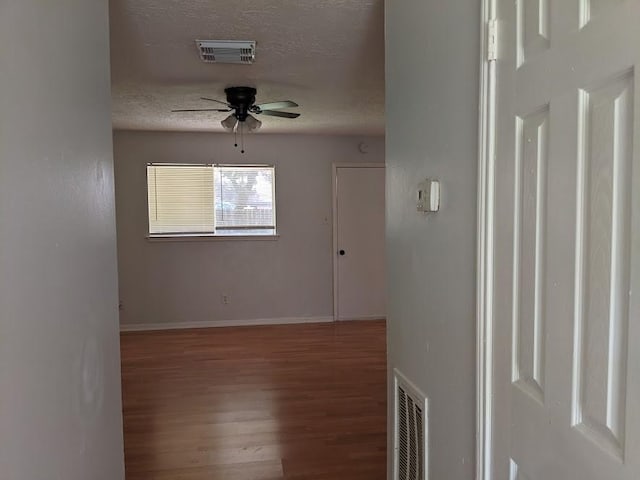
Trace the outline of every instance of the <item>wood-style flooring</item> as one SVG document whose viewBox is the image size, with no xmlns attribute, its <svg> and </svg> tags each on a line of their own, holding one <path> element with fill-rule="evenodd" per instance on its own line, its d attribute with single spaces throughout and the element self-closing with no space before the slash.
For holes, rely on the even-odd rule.
<svg viewBox="0 0 640 480">
<path fill-rule="evenodd" d="M 386 476 L 386 377 L 385 324 L 382 320 L 337 323 L 124 333 L 121 337 L 126 472 L 127 480 L 383 480 Z"/>
</svg>

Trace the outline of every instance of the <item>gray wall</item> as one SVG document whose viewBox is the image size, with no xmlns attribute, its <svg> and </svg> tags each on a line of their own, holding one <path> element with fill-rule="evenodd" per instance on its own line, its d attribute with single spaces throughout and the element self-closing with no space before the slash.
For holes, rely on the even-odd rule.
<svg viewBox="0 0 640 480">
<path fill-rule="evenodd" d="M 429 411 L 431 480 L 468 480 L 474 477 L 475 421 L 475 311 L 478 82 L 480 3 L 466 0 L 391 0 L 386 2 L 386 96 L 387 229 L 389 304 L 388 308 L 389 366 L 400 370 L 426 393 L 430 401 Z M 425 177 L 439 178 L 442 183 L 442 205 L 439 213 L 426 217 L 416 212 L 414 193 L 418 182 Z M 389 447 L 391 455 L 393 446 L 390 436 Z"/>
<path fill-rule="evenodd" d="M 135 328 L 194 325 L 212 322 L 281 320 L 286 319 L 326 319 L 333 316 L 332 283 L 332 195 L 331 178 L 333 162 L 384 162 L 384 137 L 255 134 L 245 137 L 245 155 L 235 148 L 233 134 L 116 131 L 114 135 L 120 288 L 122 302 L 121 321 L 123 327 Z M 148 222 L 146 183 L 146 166 L 147 162 L 192 163 L 259 163 L 274 164 L 276 168 L 276 202 L 279 239 L 272 241 L 246 241 L 235 239 L 176 242 L 151 242 L 147 240 Z M 361 154 L 357 146 L 364 141 L 369 145 L 369 153 Z M 229 304 L 221 303 L 221 295 L 228 295 Z"/>
<path fill-rule="evenodd" d="M 43 0 L 2 0 L 0 8 L 0 206 L 0 477 L 9 480 L 116 480 L 124 478 L 121 411 L 115 226 L 111 139 L 107 0 L 69 0 L 54 2 Z"/>
</svg>

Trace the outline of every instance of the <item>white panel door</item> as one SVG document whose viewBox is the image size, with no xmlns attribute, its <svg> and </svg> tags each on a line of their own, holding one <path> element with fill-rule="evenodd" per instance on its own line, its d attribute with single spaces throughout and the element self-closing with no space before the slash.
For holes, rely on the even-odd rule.
<svg viewBox="0 0 640 480">
<path fill-rule="evenodd" d="M 336 172 L 336 183 L 337 249 L 334 253 L 337 257 L 336 314 L 337 320 L 383 318 L 386 314 L 385 259 L 385 168 L 381 167 L 337 167 Z"/>
<path fill-rule="evenodd" d="M 493 324 L 493 392 L 492 480 L 639 480 L 640 476 L 640 155 L 638 84 L 640 56 L 640 0 L 496 0 L 499 31 L 496 121 Z"/>
</svg>

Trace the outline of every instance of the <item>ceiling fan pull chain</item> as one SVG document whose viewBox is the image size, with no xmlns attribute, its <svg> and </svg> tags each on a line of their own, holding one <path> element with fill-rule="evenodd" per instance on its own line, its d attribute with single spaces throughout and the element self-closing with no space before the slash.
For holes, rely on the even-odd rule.
<svg viewBox="0 0 640 480">
<path fill-rule="evenodd" d="M 241 147 L 241 153 L 243 154 L 245 153 L 244 146 L 243 131 L 244 129 L 243 124 L 244 126 L 244 122 L 239 122 L 240 123 Z"/>
<path fill-rule="evenodd" d="M 239 126 L 238 124 L 234 130 L 234 142 L 235 140 L 234 147 L 238 148 L 237 135 L 237 131 L 240 125 Z"/>
</svg>

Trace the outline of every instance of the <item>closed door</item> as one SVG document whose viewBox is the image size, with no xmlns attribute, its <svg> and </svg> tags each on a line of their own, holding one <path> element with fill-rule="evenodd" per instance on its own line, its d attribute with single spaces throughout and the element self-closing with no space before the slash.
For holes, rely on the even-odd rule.
<svg viewBox="0 0 640 480">
<path fill-rule="evenodd" d="M 336 197 L 335 212 L 337 229 L 335 250 L 335 296 L 336 320 L 384 318 L 386 314 L 385 261 L 385 167 L 379 167 L 337 167 L 335 178 Z"/>
<path fill-rule="evenodd" d="M 640 474 L 640 170 L 638 66 L 640 62 L 640 1 L 630 0 L 496 0 L 499 31 L 497 74 L 493 319 L 493 385 L 492 480 L 639 480 Z"/>
</svg>

